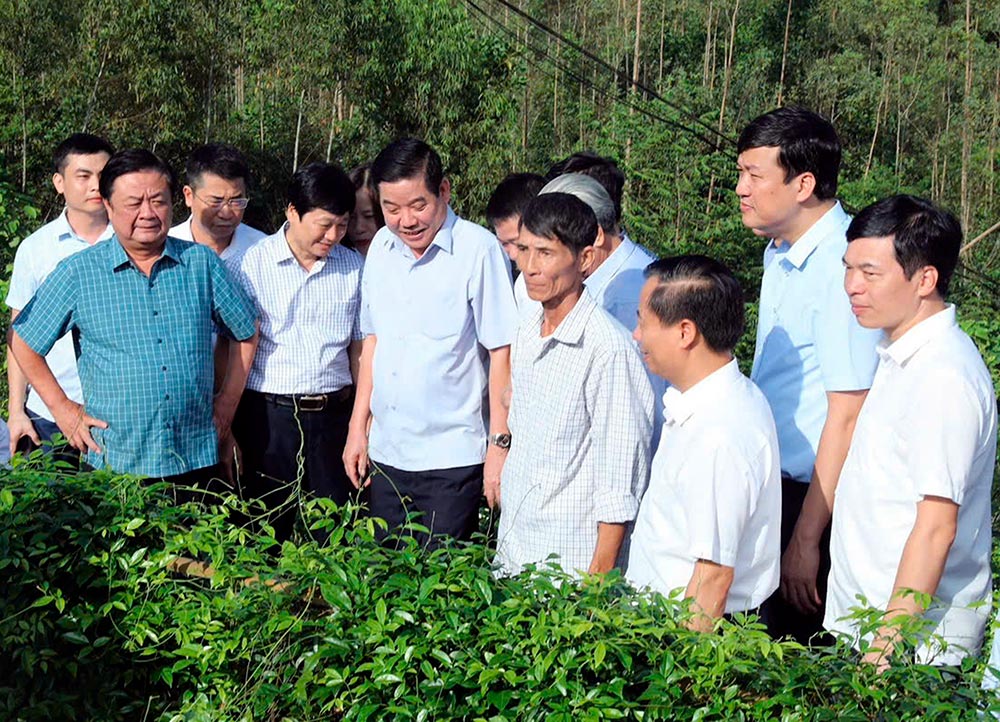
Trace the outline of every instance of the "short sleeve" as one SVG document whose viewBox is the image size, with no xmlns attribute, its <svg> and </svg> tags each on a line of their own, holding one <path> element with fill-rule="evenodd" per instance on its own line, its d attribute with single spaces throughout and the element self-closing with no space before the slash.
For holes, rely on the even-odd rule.
<svg viewBox="0 0 1000 722">
<path fill-rule="evenodd" d="M 42 283 L 32 252 L 32 245 L 30 237 L 19 245 L 16 252 L 6 300 L 7 306 L 14 310 L 23 310 Z"/>
<path fill-rule="evenodd" d="M 637 352 L 630 348 L 621 348 L 603 359 L 595 360 L 597 375 L 587 386 L 593 393 L 590 436 L 594 445 L 594 468 L 605 471 L 595 492 L 594 511 L 597 521 L 608 523 L 623 523 L 633 520 L 637 514 L 639 502 L 648 484 L 653 417 L 653 393 Z"/>
<path fill-rule="evenodd" d="M 511 345 L 518 325 L 518 312 L 514 298 L 509 261 L 497 242 L 486 245 L 477 265 L 474 269 L 474 277 L 470 279 L 469 287 L 470 303 L 473 313 L 479 343 L 489 350 Z"/>
<path fill-rule="evenodd" d="M 986 423 L 980 401 L 968 382 L 957 373 L 936 373 L 921 384 L 922 391 L 921 406 L 926 412 L 911 416 L 898 431 L 905 441 L 907 471 L 916 492 L 922 496 L 936 496 L 949 499 L 957 504 L 962 505 L 970 480 L 974 460 L 980 451 Z"/>
<path fill-rule="evenodd" d="M 222 262 L 213 254 L 207 257 L 211 276 L 212 304 L 212 318 L 219 333 L 235 340 L 242 341 L 251 338 L 256 330 L 257 313 L 253 303 L 238 280 L 229 272 Z"/>
<path fill-rule="evenodd" d="M 686 489 L 689 552 L 692 557 L 731 567 L 735 566 L 742 536 L 747 523 L 757 505 L 764 472 L 759 463 L 747 458 L 744 449 L 718 434 L 705 434 L 690 448 L 681 468 L 682 479 Z"/>
<path fill-rule="evenodd" d="M 76 315 L 79 290 L 79 282 L 69 258 L 60 262 L 21 310 L 13 326 L 19 337 L 35 352 L 45 356 L 50 351 L 58 339 L 70 331 L 74 326 Z"/>
<path fill-rule="evenodd" d="M 870 388 L 878 361 L 876 347 L 883 334 L 880 330 L 862 328 L 851 311 L 849 300 L 843 286 L 843 273 L 835 273 L 829 278 L 825 288 L 821 290 L 823 297 L 817 300 L 816 310 L 813 316 L 812 334 L 824 389 L 828 392 L 865 390 Z"/>
</svg>

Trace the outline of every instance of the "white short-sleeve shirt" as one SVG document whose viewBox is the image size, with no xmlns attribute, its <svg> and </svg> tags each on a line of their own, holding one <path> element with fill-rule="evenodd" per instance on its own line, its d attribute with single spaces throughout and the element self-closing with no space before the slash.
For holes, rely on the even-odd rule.
<svg viewBox="0 0 1000 722">
<path fill-rule="evenodd" d="M 933 604 L 923 615 L 930 623 L 929 633 L 943 637 L 951 646 L 944 652 L 932 640 L 917 650 L 920 662 L 955 665 L 967 654 L 978 653 L 990 611 L 991 491 L 997 443 L 997 405 L 990 375 L 976 347 L 957 324 L 954 306 L 950 306 L 912 327 L 893 343 L 879 345 L 880 361 L 872 387 L 861 410 L 836 491 L 831 539 L 831 570 L 824 627 L 848 635 L 858 644 L 857 622 L 845 618 L 854 607 L 862 606 L 856 596 L 862 595 L 872 607 L 884 610 L 889 602 L 902 553 L 916 519 L 917 504 L 926 496 L 946 497 L 959 505 L 957 530 Z"/>
<path fill-rule="evenodd" d="M 517 313 L 513 297 L 509 261 L 492 233 L 458 217 L 449 207 L 445 223 L 419 259 L 387 226 L 378 231 L 370 247 L 363 274 L 361 324 L 363 334 L 378 337 L 373 361 L 372 422 L 368 449 L 372 459 L 409 472 L 453 468 L 484 463 L 488 422 L 488 352 L 511 344 L 517 327 Z"/>
<path fill-rule="evenodd" d="M 71 229 L 65 209 L 59 216 L 24 239 L 17 248 L 6 301 L 7 306 L 13 310 L 21 311 L 32 298 L 38 288 L 61 260 L 92 246 Z M 77 369 L 76 354 L 71 333 L 67 334 L 58 340 L 46 356 L 46 361 L 60 386 L 69 398 L 78 403 L 84 402 Z M 33 414 L 54 422 L 53 416 L 33 388 L 29 388 L 26 407 Z M 97 240 L 101 242 L 111 238 L 113 231 L 110 224 Z"/>
<path fill-rule="evenodd" d="M 586 292 L 550 336 L 540 336 L 542 312 L 520 326 L 512 352 L 512 393 L 509 423 L 513 440 L 501 479 L 501 514 L 495 563 L 500 574 L 515 574 L 527 563 L 543 563 L 551 554 L 566 572 L 587 571 L 596 548 L 598 523 L 631 523 L 648 479 L 650 440 L 654 401 L 639 354 L 627 332 Z"/>
<path fill-rule="evenodd" d="M 240 222 L 235 230 L 232 240 L 219 256 L 220 260 L 227 261 L 236 258 L 244 253 L 255 244 L 267 236 L 264 232 Z M 192 218 L 188 219 L 172 227 L 169 232 L 170 236 L 184 240 L 195 242 L 191 228 Z"/>
<path fill-rule="evenodd" d="M 350 342 L 362 339 L 359 322 L 361 277 L 363 262 L 359 254 L 338 244 L 333 247 L 324 259 L 317 260 L 309 271 L 305 270 L 294 257 L 286 238 L 286 226 L 226 263 L 254 302 L 260 318 L 260 333 L 258 346 L 247 382 L 247 388 L 256 391 L 283 395 L 329 393 L 353 384 L 347 352 Z"/>
<path fill-rule="evenodd" d="M 638 588 L 648 588 L 666 595 L 687 588 L 699 559 L 734 568 L 734 577 L 725 608 L 726 614 L 755 609 L 778 587 L 780 558 L 781 486 L 777 437 L 770 407 L 760 390 L 740 372 L 735 359 L 682 393 L 673 387 L 664 393 L 665 423 L 652 466 L 650 484 L 640 506 L 631 542 L 627 579 Z"/>
</svg>

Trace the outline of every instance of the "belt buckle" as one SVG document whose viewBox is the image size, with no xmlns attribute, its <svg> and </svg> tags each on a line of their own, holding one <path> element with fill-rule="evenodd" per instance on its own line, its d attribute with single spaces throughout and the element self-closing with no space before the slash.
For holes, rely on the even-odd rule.
<svg viewBox="0 0 1000 722">
<path fill-rule="evenodd" d="M 296 405 L 299 410 L 309 412 L 323 411 L 326 407 L 328 396 L 327 394 L 320 394 L 316 395 L 304 395 L 296 398 Z"/>
</svg>

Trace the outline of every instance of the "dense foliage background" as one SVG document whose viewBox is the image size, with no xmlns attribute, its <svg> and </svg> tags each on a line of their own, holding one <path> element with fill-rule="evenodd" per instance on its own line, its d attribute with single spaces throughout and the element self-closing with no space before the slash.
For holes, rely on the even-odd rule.
<svg viewBox="0 0 1000 722">
<path fill-rule="evenodd" d="M 489 192 L 508 171 L 543 171 L 557 158 L 586 147 L 616 158 L 627 174 L 625 219 L 632 236 L 661 254 L 699 249 L 731 264 L 753 300 L 759 285 L 761 242 L 741 226 L 735 203 L 735 137 L 747 120 L 779 104 L 799 103 L 831 116 L 846 146 L 841 195 L 852 210 L 894 191 L 916 191 L 957 212 L 971 242 L 953 298 L 1000 386 L 1000 234 L 981 236 L 1000 222 L 1000 4 L 990 0 L 98 0 L 0 0 L 0 269 L 9 264 L 17 241 L 61 209 L 50 183 L 49 153 L 66 134 L 82 130 L 103 134 L 119 146 L 150 146 L 180 168 L 190 147 L 209 140 L 232 141 L 251 156 L 257 178 L 247 221 L 272 231 L 280 220 L 284 186 L 296 166 L 318 158 L 349 166 L 369 160 L 386 141 L 405 133 L 423 136 L 440 149 L 454 182 L 457 211 L 480 220 Z M 311 543 L 275 548 L 267 540 L 222 524 L 222 515 L 178 512 L 129 480 L 20 469 L 0 479 L 0 717 L 12 719 L 298 720 L 389 716 L 422 719 L 972 719 L 977 672 L 944 682 L 935 670 L 906 666 L 876 681 L 842 650 L 815 652 L 769 641 L 759 629 L 734 627 L 717 637 L 695 637 L 679 629 L 677 604 L 633 597 L 616 581 L 581 589 L 549 580 L 493 583 L 483 547 L 429 557 L 410 548 L 386 551 L 372 544 L 370 528 L 332 516 L 340 543 L 325 551 Z M 217 573 L 211 580 L 193 580 L 168 568 L 177 554 L 210 562 Z M 288 581 L 282 590 L 242 581 L 255 575 Z"/>
</svg>

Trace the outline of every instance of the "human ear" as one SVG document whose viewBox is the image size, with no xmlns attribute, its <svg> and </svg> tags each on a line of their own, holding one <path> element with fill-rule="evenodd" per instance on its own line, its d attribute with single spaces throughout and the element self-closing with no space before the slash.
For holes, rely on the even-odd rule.
<svg viewBox="0 0 1000 722">
<path fill-rule="evenodd" d="M 798 184 L 797 193 L 797 201 L 803 202 L 809 199 L 814 194 L 816 186 L 816 180 L 814 175 L 810 172 L 803 172 L 792 181 Z"/>
<path fill-rule="evenodd" d="M 939 277 L 937 268 L 929 265 L 924 267 L 918 271 L 919 277 L 917 288 L 918 295 L 922 298 L 926 298 L 937 292 L 937 285 Z"/>
<path fill-rule="evenodd" d="M 193 198 L 194 193 L 192 187 L 189 185 L 184 185 L 182 190 L 186 207 L 192 208 Z"/>
<path fill-rule="evenodd" d="M 61 173 L 55 173 L 52 177 L 52 182 L 56 192 L 60 195 L 64 194 L 65 184 L 65 180 Z"/>
</svg>

